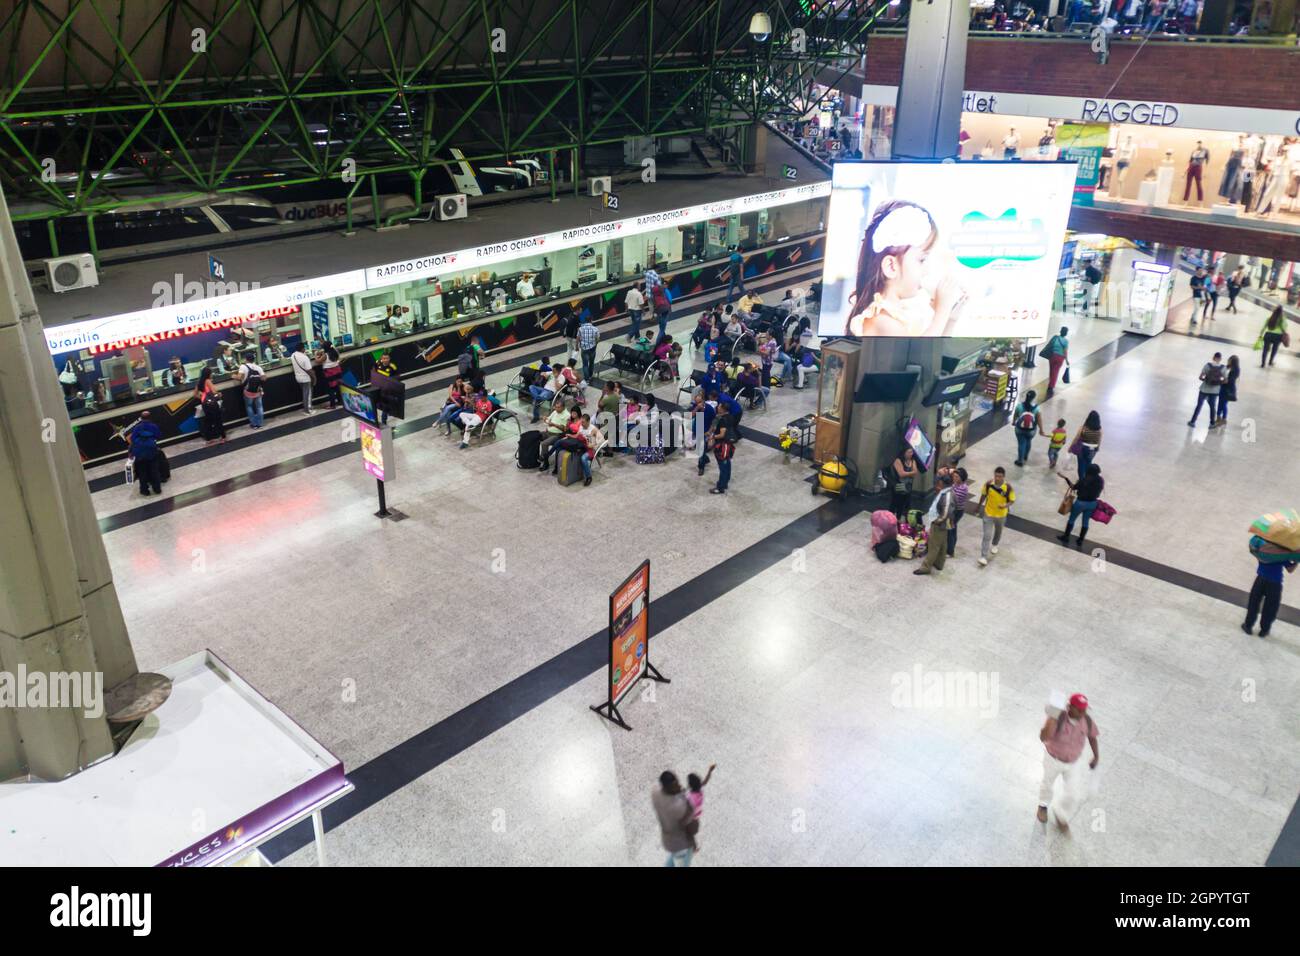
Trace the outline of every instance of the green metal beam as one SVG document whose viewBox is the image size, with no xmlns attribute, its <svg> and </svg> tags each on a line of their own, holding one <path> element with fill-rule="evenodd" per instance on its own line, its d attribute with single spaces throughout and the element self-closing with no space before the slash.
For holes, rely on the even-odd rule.
<svg viewBox="0 0 1300 956">
<path fill-rule="evenodd" d="M 581 170 L 583 150 L 618 143 L 630 135 L 678 135 L 731 130 L 793 111 L 821 70 L 843 76 L 859 62 L 883 0 L 864 15 L 846 16 L 857 5 L 845 0 L 823 5 L 826 16 L 804 16 L 794 0 L 235 0 L 154 0 L 143 14 L 134 0 L 67 0 L 65 13 L 55 15 L 48 0 L 9 0 L 0 16 L 0 105 L 0 178 L 14 201 L 34 204 L 14 217 L 22 221 L 103 214 L 170 197 L 182 202 L 206 194 L 250 193 L 332 180 L 350 157 L 378 191 L 377 176 L 397 173 L 420 193 L 426 171 L 447 165 L 446 147 L 457 146 L 472 163 L 534 154 L 550 165 L 567 151 Z M 759 47 L 747 34 L 749 14 L 765 8 L 774 19 L 773 39 Z M 45 183 L 39 162 L 50 155 L 76 178 Z M 808 56 L 788 53 L 788 31 L 798 26 L 808 31 Z M 511 29 L 507 54 L 490 50 L 491 29 L 500 25 Z M 207 30 L 207 53 L 190 50 L 190 30 Z M 111 195 L 118 184 L 151 187 L 142 195 Z"/>
</svg>

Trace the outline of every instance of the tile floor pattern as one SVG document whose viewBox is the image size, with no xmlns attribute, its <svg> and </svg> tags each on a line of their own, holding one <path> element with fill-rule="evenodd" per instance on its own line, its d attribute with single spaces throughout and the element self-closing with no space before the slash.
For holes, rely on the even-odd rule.
<svg viewBox="0 0 1300 956">
<path fill-rule="evenodd" d="M 720 767 L 708 791 L 698 864 L 1261 864 L 1300 792 L 1300 736 L 1293 713 L 1300 682 L 1300 630 L 1280 622 L 1268 642 L 1241 635 L 1238 609 L 1207 596 L 1014 532 L 988 569 L 974 564 L 972 523 L 949 570 L 928 580 L 912 577 L 910 563 L 878 564 L 867 550 L 867 516 L 858 515 L 656 636 L 651 657 L 673 682 L 628 700 L 629 734 L 590 713 L 604 689 L 601 671 L 571 686 L 329 832 L 332 864 L 655 864 L 663 862 L 648 794 L 659 770 Z M 373 487 L 350 455 L 118 530 L 105 537 L 141 667 L 155 667 L 210 646 L 354 769 L 604 628 L 607 593 L 646 555 L 652 559 L 656 596 L 695 579 L 825 501 L 808 493 L 806 471 L 756 443 L 741 446 L 731 495 L 711 498 L 688 460 L 652 467 L 619 460 L 587 490 L 513 469 L 513 440 L 459 453 L 453 441 L 429 432 L 400 440 L 392 502 L 411 517 L 398 525 L 374 520 Z M 1207 343 L 1165 334 L 1062 390 L 1045 410 L 1073 421 L 1099 407 L 1108 428 L 1099 459 L 1120 517 L 1095 540 L 1247 589 L 1254 568 L 1245 551 L 1245 523 L 1293 489 L 1300 469 L 1286 426 L 1295 419 L 1300 361 L 1290 352 L 1266 375 L 1245 379 L 1233 419 L 1256 418 L 1256 442 L 1186 428 L 1187 401 Z M 1068 840 L 1034 822 L 1043 702 L 1051 689 L 1089 693 L 1101 731 L 1102 769 Z M 891 697 L 916 671 L 997 676 L 996 706 L 899 707 Z M 1045 472 L 1042 443 L 1020 483 L 1020 515 L 1054 524 L 1060 482 Z M 967 467 L 979 475 L 1014 446 L 1005 429 L 972 447 Z M 1093 320 L 1075 342 L 1095 347 L 1119 333 L 1116 324 Z M 281 445 L 281 458 L 302 453 L 303 432 Z M 228 462 L 198 464 L 197 486 Z M 102 512 L 118 507 L 112 491 L 95 495 Z M 343 702 L 345 680 L 356 681 L 356 702 Z M 310 865 L 310 848 L 288 862 Z"/>
</svg>

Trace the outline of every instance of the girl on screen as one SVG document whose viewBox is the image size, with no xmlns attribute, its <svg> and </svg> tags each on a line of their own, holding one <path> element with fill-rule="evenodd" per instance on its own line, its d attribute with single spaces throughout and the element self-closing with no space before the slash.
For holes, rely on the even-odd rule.
<svg viewBox="0 0 1300 956">
<path fill-rule="evenodd" d="M 964 297 L 952 276 L 944 275 L 932 295 L 924 286 L 927 262 L 938 240 L 937 226 L 929 212 L 917 204 L 904 200 L 889 200 L 880 205 L 871 218 L 860 253 L 855 293 L 850 298 L 846 334 L 850 336 L 937 336 L 943 333 Z"/>
</svg>

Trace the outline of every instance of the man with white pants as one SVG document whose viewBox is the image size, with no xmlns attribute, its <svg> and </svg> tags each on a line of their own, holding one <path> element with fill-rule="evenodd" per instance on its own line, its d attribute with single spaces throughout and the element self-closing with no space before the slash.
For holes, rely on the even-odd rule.
<svg viewBox="0 0 1300 956">
<path fill-rule="evenodd" d="M 1087 713 L 1088 699 L 1083 693 L 1075 693 L 1069 699 L 1067 710 L 1054 717 L 1049 717 L 1040 731 L 1040 740 L 1044 743 L 1043 775 L 1039 793 L 1037 820 L 1047 823 L 1049 806 L 1052 802 L 1054 785 L 1058 777 L 1063 777 L 1063 811 L 1070 795 L 1080 787 L 1081 758 L 1085 739 L 1091 747 L 1092 759 L 1088 766 L 1094 770 L 1099 760 L 1096 725 Z M 1057 826 L 1064 832 L 1068 831 L 1068 813 L 1056 812 Z"/>
</svg>

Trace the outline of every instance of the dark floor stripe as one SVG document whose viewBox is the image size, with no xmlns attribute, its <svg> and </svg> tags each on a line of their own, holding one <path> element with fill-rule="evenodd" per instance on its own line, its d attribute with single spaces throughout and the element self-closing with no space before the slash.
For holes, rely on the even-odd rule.
<svg viewBox="0 0 1300 956">
<path fill-rule="evenodd" d="M 348 414 L 341 410 L 318 409 L 314 415 L 283 423 L 277 422 L 271 430 L 247 430 L 221 444 L 196 446 L 182 452 L 171 452 L 198 438 L 192 436 L 163 447 L 169 452 L 168 459 L 173 469 L 215 458 L 342 419 Z M 483 365 L 484 376 L 520 368 L 529 363 L 553 355 L 563 344 L 561 336 L 546 338 L 530 351 Z M 419 380 L 419 384 L 409 386 L 405 395 L 410 399 L 449 387 L 458 372 L 452 367 L 419 370 L 409 373 L 405 381 Z M 793 267 L 750 283 L 755 291 L 764 292 L 810 276 L 820 267 L 819 263 L 815 268 Z M 122 485 L 122 472 L 110 472 L 87 481 L 92 494 Z M 626 334 L 631 322 L 624 317 L 615 324 L 601 327 L 602 341 L 607 343 Z M 268 420 L 274 421 L 300 412 L 300 406 L 295 404 L 266 412 Z M 704 308 L 697 296 L 682 300 L 683 308 Z M 656 319 L 642 323 L 654 329 Z M 707 299 L 710 307 L 715 300 Z M 231 427 L 238 427 L 239 419 Z"/>
<path fill-rule="evenodd" d="M 341 825 L 560 693 L 598 673 L 608 661 L 608 633 L 605 628 L 347 774 L 356 790 L 324 810 L 326 830 Z M 678 624 L 714 601 L 861 512 L 865 506 L 859 499 L 836 499 L 804 515 L 724 561 L 715 568 L 687 582 L 651 603 L 651 636 Z M 262 845 L 263 852 L 275 863 L 312 842 L 313 836 L 310 824 L 305 822 Z M 599 695 L 597 683 L 593 682 L 592 695 Z M 634 710 L 628 714 L 635 726 L 636 715 Z"/>
<path fill-rule="evenodd" d="M 1298 800 L 1285 822 L 1277 840 L 1265 863 L 1268 867 L 1300 867 L 1300 800 Z"/>
<path fill-rule="evenodd" d="M 1147 342 L 1150 338 L 1124 332 L 1120 337 L 1098 348 L 1070 365 L 1072 376 L 1088 376 L 1106 367 Z M 995 408 L 973 419 L 969 427 L 968 445 L 972 445 L 988 437 L 997 430 L 1009 425 L 1013 409 L 1009 407 L 1002 409 Z M 1048 381 L 1048 367 L 1046 359 L 1041 359 L 1032 367 L 1021 370 L 1020 398 L 1029 390 L 1034 390 L 1040 398 L 1044 395 Z M 1051 399 L 1040 400 L 1040 407 L 1046 408 Z M 1032 376 L 1033 384 L 1027 384 Z"/>
<path fill-rule="evenodd" d="M 1094 549 L 1102 548 L 1106 562 L 1232 605 L 1244 610 L 1248 597 L 1248 591 L 1232 587 L 1214 579 L 1205 578 L 1108 545 L 1104 540 L 1106 526 L 1095 522 L 1088 529 L 1093 537 L 1084 540 L 1087 550 L 1077 552 L 1089 558 Z M 1008 515 L 1007 528 L 1062 547 L 1057 536 L 1064 532 L 1064 516 L 1059 528 L 1014 515 Z M 1282 604 L 1277 619 L 1295 625 L 1300 625 L 1300 609 Z M 1079 527 L 1076 521 L 1075 533 Z"/>
</svg>

